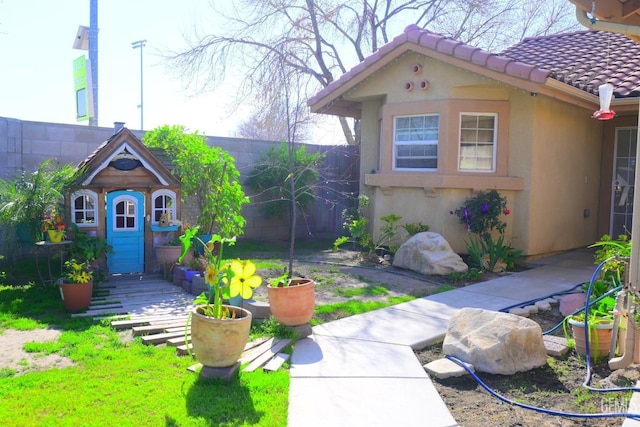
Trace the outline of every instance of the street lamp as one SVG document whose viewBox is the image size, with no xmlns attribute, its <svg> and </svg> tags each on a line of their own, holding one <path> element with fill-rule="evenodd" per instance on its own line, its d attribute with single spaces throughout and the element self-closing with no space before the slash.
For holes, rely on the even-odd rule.
<svg viewBox="0 0 640 427">
<path fill-rule="evenodd" d="M 141 120 L 140 129 L 142 130 L 144 129 L 143 122 L 143 48 L 146 44 L 147 40 L 140 40 L 131 43 L 133 49 L 140 48 L 140 102 L 139 106 L 140 110 L 140 122 Z"/>
</svg>

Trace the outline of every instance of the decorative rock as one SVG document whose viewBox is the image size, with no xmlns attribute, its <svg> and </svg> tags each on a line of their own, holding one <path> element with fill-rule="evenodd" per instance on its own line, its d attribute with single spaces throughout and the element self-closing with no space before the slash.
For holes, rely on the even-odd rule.
<svg viewBox="0 0 640 427">
<path fill-rule="evenodd" d="M 441 379 L 453 377 L 459 377 L 464 375 L 468 375 L 468 371 L 456 363 L 448 359 L 444 358 L 442 359 L 436 360 L 424 365 L 423 367 L 427 373 L 437 378 L 441 378 Z M 466 366 L 474 372 L 474 368 L 472 365 L 465 363 Z"/>
<path fill-rule="evenodd" d="M 413 236 L 400 246 L 394 257 L 393 266 L 407 269 L 428 275 L 448 275 L 454 272 L 463 273 L 468 271 L 468 267 L 457 254 L 453 251 L 448 243 L 440 234 L 433 232 L 421 232 Z"/>
<path fill-rule="evenodd" d="M 543 311 L 547 311 L 551 309 L 551 306 L 549 302 L 545 300 L 540 300 L 542 301 L 537 301 L 534 305 L 538 310 Z"/>
<path fill-rule="evenodd" d="M 565 295 L 561 297 L 560 302 L 559 310 L 562 315 L 566 317 L 584 306 L 586 302 L 586 294 L 582 293 L 576 293 L 574 294 Z"/>
<path fill-rule="evenodd" d="M 522 308 L 526 310 L 531 314 L 535 314 L 538 313 L 539 310 L 537 306 L 533 305 L 529 305 Z"/>
<path fill-rule="evenodd" d="M 454 315 L 449 322 L 446 335 L 443 344 L 443 353 L 455 357 L 474 366 L 479 371 L 495 374 L 509 375 L 518 372 L 522 372 L 545 365 L 548 360 L 540 326 L 532 320 L 511 314 L 472 308 L 463 308 Z"/>
<path fill-rule="evenodd" d="M 523 317 L 529 317 L 530 313 L 529 310 L 519 307 L 514 307 L 509 310 L 509 313 Z"/>
</svg>

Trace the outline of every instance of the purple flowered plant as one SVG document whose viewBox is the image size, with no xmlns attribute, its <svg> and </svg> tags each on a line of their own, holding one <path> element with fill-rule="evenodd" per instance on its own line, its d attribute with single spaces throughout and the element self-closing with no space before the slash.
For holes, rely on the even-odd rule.
<svg viewBox="0 0 640 427">
<path fill-rule="evenodd" d="M 494 229 L 503 234 L 506 227 L 506 223 L 500 219 L 501 215 L 506 215 L 510 212 L 506 207 L 506 198 L 501 196 L 495 189 L 490 191 L 481 193 L 476 196 L 465 201 L 464 205 L 451 212 L 459 218 L 460 223 L 465 225 L 465 229 L 470 232 L 478 235 L 486 239 Z"/>
</svg>

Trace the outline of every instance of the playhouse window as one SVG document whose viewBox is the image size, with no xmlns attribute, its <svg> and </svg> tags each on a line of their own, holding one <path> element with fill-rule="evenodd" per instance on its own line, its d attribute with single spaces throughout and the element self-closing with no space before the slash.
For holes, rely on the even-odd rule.
<svg viewBox="0 0 640 427">
<path fill-rule="evenodd" d="M 174 192 L 167 190 L 160 190 L 152 193 L 153 207 L 153 211 L 152 215 L 153 219 L 152 224 L 158 224 L 162 215 L 169 211 L 170 215 L 170 218 L 175 219 L 176 217 L 176 196 Z"/>
<path fill-rule="evenodd" d="M 97 225 L 97 195 L 89 190 L 84 190 L 72 194 L 71 198 L 72 200 L 72 221 L 80 227 L 93 227 Z"/>
<path fill-rule="evenodd" d="M 409 169 L 436 170 L 438 165 L 438 147 L 439 117 L 436 113 L 429 115 L 401 116 L 396 116 L 394 120 L 394 167 L 396 170 L 401 169 Z"/>
<path fill-rule="evenodd" d="M 459 163 L 459 171 L 482 171 L 491 172 L 495 171 L 495 155 L 497 128 L 497 114 L 460 113 L 460 120 Z"/>
</svg>

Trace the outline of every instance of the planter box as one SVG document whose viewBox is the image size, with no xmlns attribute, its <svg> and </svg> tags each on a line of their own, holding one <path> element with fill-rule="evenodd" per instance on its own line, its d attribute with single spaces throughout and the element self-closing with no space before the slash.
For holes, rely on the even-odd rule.
<svg viewBox="0 0 640 427">
<path fill-rule="evenodd" d="M 209 285 L 208 285 L 203 277 L 199 275 L 195 275 L 192 281 L 191 292 L 191 293 L 195 295 L 199 295 L 203 292 L 205 292 L 208 297 L 209 291 Z"/>
<path fill-rule="evenodd" d="M 185 272 L 187 268 L 188 267 L 180 266 L 175 266 L 173 270 L 173 284 L 177 286 L 181 286 L 182 285 L 182 281 L 185 280 Z"/>
</svg>

